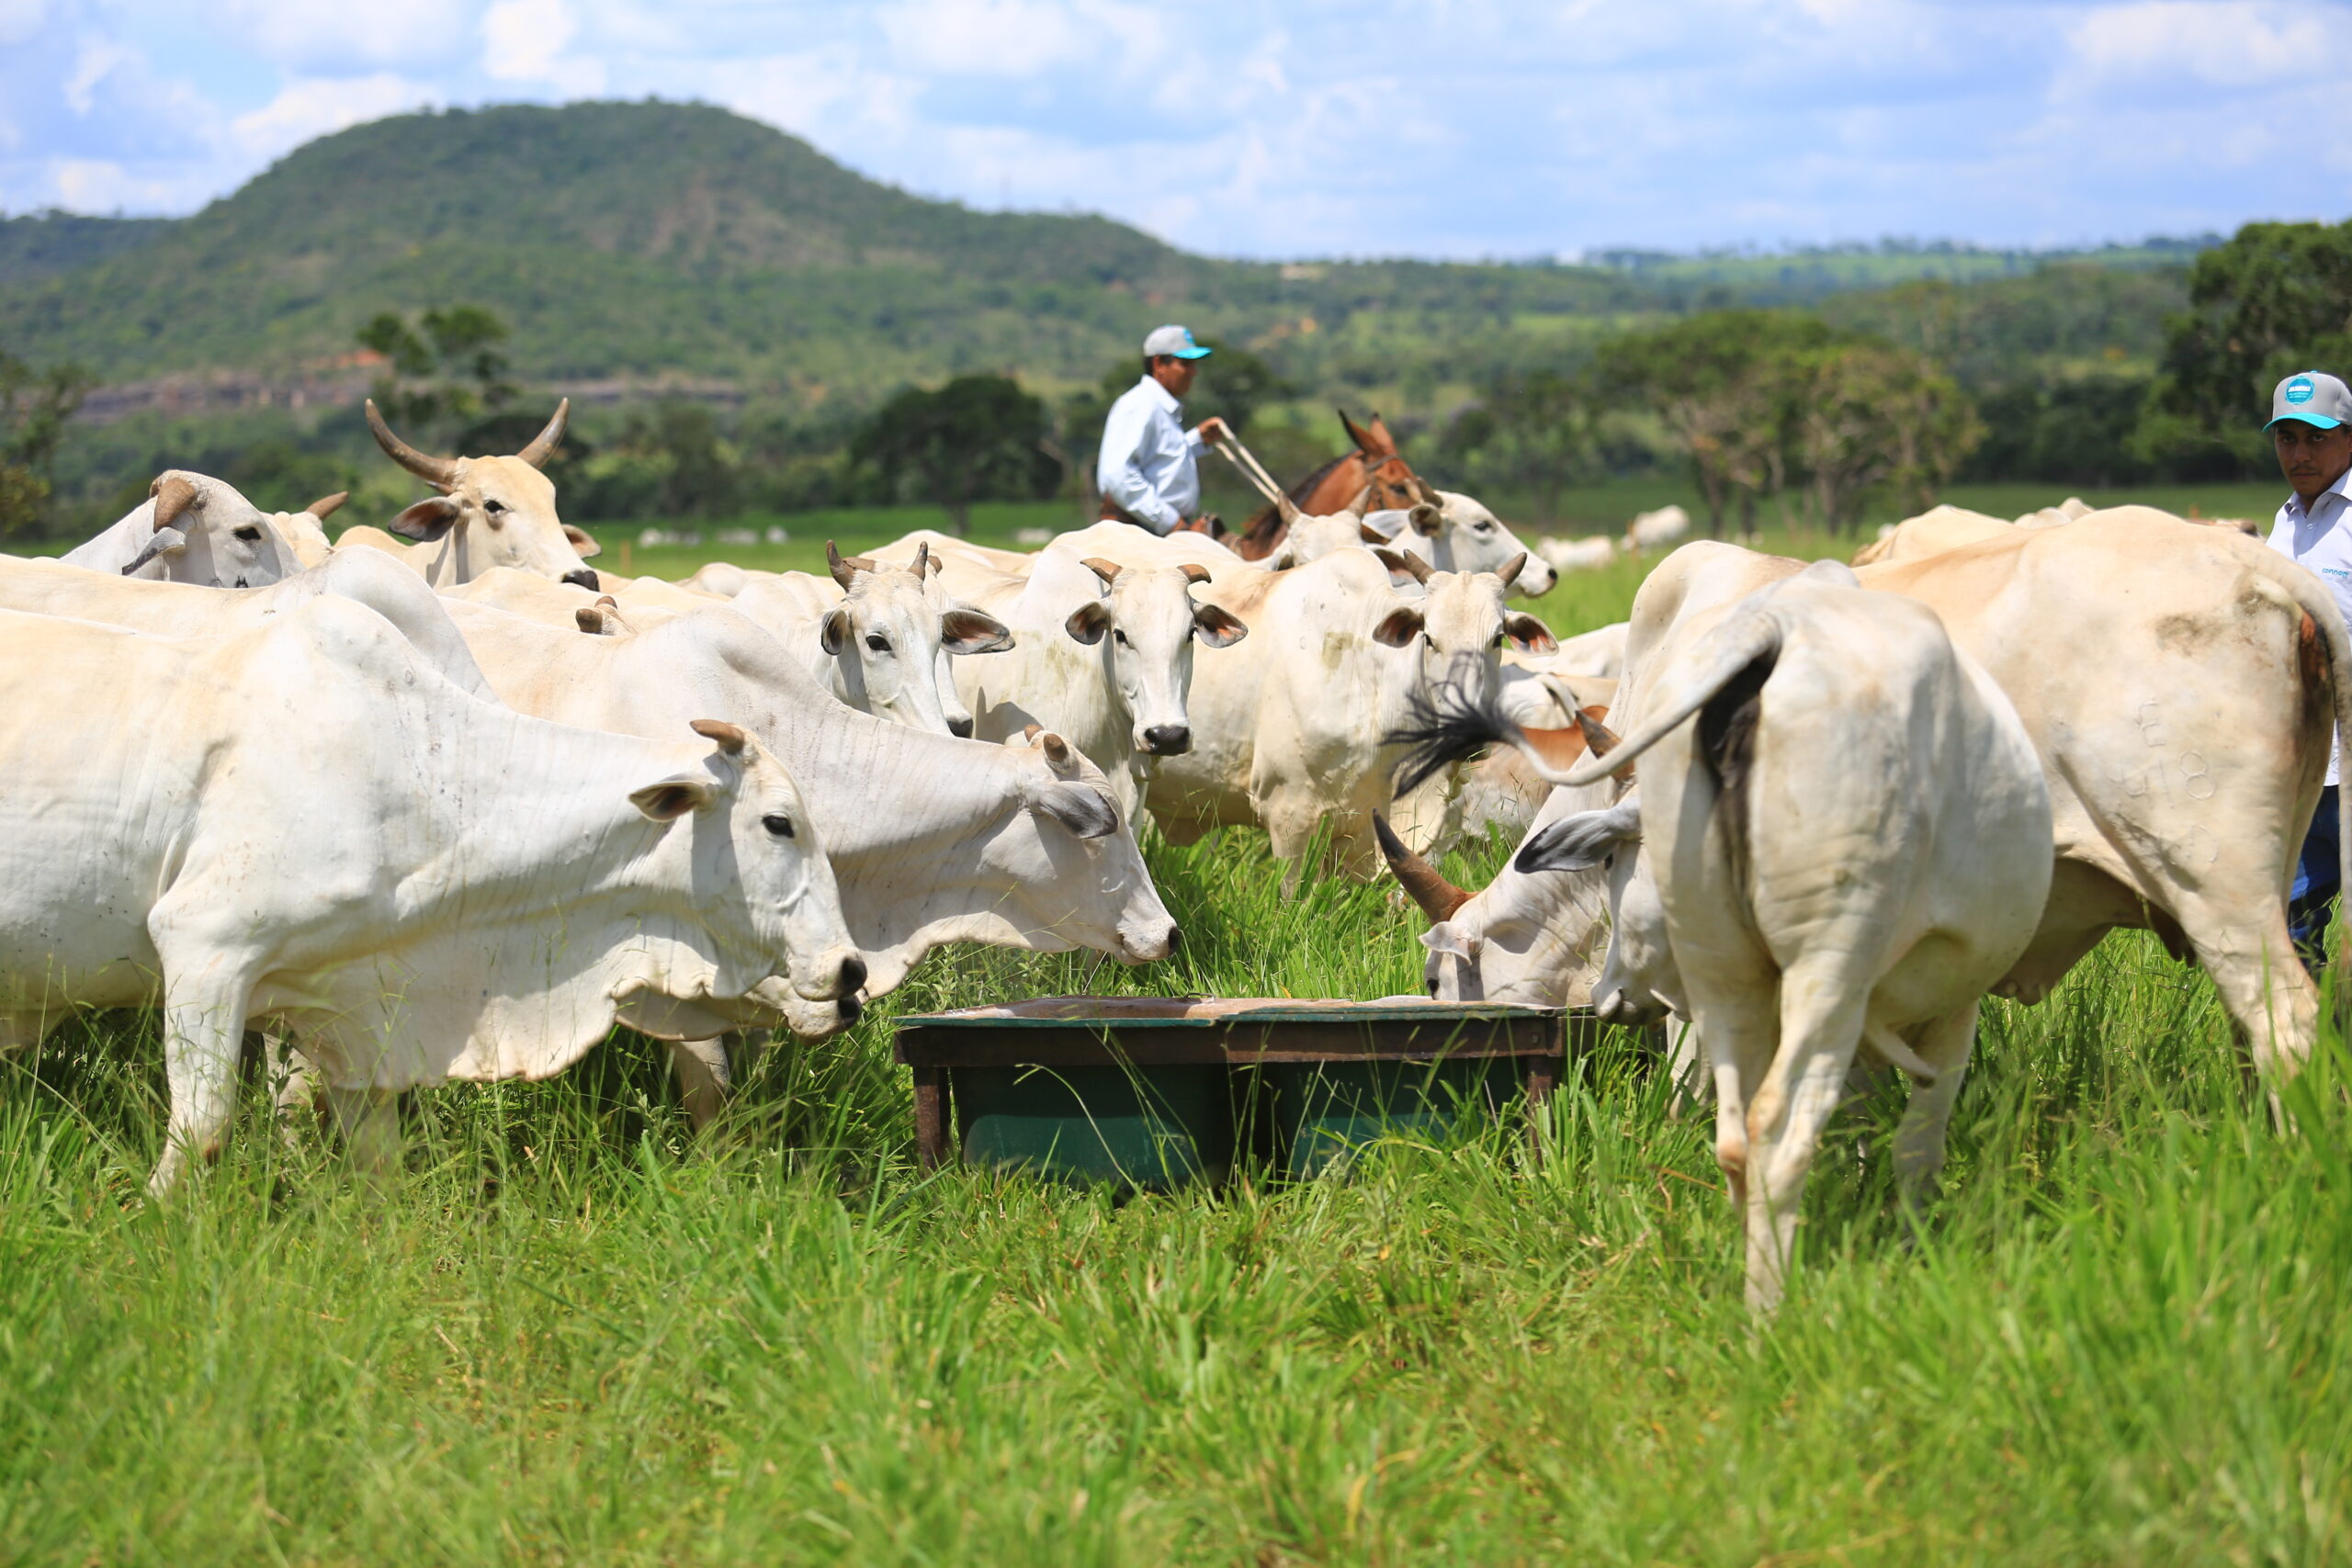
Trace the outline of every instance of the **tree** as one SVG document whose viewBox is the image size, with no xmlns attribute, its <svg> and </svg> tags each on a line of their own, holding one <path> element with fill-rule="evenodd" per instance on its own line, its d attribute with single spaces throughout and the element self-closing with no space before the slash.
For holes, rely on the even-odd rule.
<svg viewBox="0 0 2352 1568">
<path fill-rule="evenodd" d="M 60 364 L 40 371 L 0 350 L 0 539 L 40 532 L 46 522 L 53 486 L 53 463 L 65 430 L 95 379 L 75 364 Z"/>
<path fill-rule="evenodd" d="M 1268 403 L 1297 396 L 1299 389 L 1281 377 L 1266 360 L 1249 350 L 1212 338 L 1199 340 L 1214 352 L 1202 365 L 1201 378 L 1188 401 L 1204 414 L 1218 414 L 1238 434 L 1245 432 L 1256 412 Z"/>
<path fill-rule="evenodd" d="M 2168 318 L 2159 380 L 2143 429 L 2144 448 L 2163 440 L 2224 449 L 2243 464 L 2259 461 L 2265 450 L 2257 434 L 2276 381 L 2298 369 L 2319 368 L 2352 374 L 2352 220 L 2342 224 L 2267 222 L 2245 225 L 2229 242 L 2199 255 L 2189 276 L 2189 310 Z"/>
<path fill-rule="evenodd" d="M 1044 404 L 1010 377 L 986 374 L 959 377 L 934 389 L 910 388 L 892 397 L 851 439 L 851 464 L 869 477 L 888 500 L 925 502 L 945 509 L 958 536 L 968 534 L 971 504 L 987 499 L 1037 499 L 1050 496 L 1060 481 L 1063 464 L 1046 446 L 1049 434 Z"/>
<path fill-rule="evenodd" d="M 1744 521 L 1751 519 L 1756 496 L 1775 491 L 1785 482 L 1789 454 L 1790 369 L 1798 356 L 1831 340 L 1831 330 L 1813 317 L 1763 310 L 1716 310 L 1612 340 L 1600 348 L 1597 371 L 1605 389 L 1649 402 L 1686 455 L 1708 513 L 1710 533 L 1720 537 L 1728 507 L 1738 499 Z"/>
<path fill-rule="evenodd" d="M 472 304 L 424 310 L 413 327 L 400 314 L 381 312 L 357 331 L 356 341 L 389 362 L 371 393 L 394 427 L 428 438 L 435 434 L 456 436 L 467 426 L 496 416 L 519 390 L 508 378 L 509 362 L 499 346 L 508 336 L 506 326 L 490 310 Z"/>
<path fill-rule="evenodd" d="M 1460 412 L 1449 425 L 1441 445 L 1441 457 L 1480 487 L 1522 494 L 1532 501 L 1538 524 L 1555 520 L 1560 491 L 1594 465 L 1600 407 L 1586 381 L 1551 370 L 1502 374 L 1488 385 L 1479 401 Z"/>
<path fill-rule="evenodd" d="M 1848 531 L 1860 523 L 1863 501 L 1874 488 L 1891 488 L 1906 513 L 1925 510 L 1939 487 L 1984 434 L 1973 407 L 1960 389 L 1928 358 L 1877 339 L 1851 338 L 1819 345 L 1799 355 L 1792 367 L 1794 455 L 1802 466 L 1815 518 L 1833 530 Z"/>
</svg>

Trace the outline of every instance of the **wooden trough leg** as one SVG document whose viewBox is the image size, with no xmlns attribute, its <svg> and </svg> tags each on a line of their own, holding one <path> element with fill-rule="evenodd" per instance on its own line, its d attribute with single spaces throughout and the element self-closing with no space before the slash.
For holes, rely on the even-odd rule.
<svg viewBox="0 0 2352 1568">
<path fill-rule="evenodd" d="M 1542 1055 L 1532 1059 L 1527 1077 L 1525 1091 L 1526 1104 L 1531 1112 L 1547 1102 L 1557 1085 L 1565 1059 Z M 1541 1166 L 1543 1150 L 1539 1128 L 1531 1113 L 1527 1133 L 1532 1161 Z"/>
<path fill-rule="evenodd" d="M 938 1066 L 913 1066 L 914 1110 L 920 1168 L 927 1172 L 944 1163 L 947 1152 L 947 1134 L 945 1110 L 945 1068 Z"/>
</svg>

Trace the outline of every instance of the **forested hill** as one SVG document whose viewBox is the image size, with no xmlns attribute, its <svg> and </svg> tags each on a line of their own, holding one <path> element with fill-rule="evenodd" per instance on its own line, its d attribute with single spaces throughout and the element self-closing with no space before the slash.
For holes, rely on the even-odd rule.
<svg viewBox="0 0 2352 1568">
<path fill-rule="evenodd" d="M 1295 375 L 1326 387 L 1385 383 L 1415 359 L 1449 382 L 1476 362 L 1547 355 L 1577 334 L 1639 312 L 1682 308 L 1724 285 L 1627 268 L 1367 262 L 1280 265 L 1200 258 L 1098 216 L 988 213 L 913 196 L 853 174 L 792 136 L 715 107 L 645 101 L 427 113 L 377 121 L 310 143 L 195 217 L 169 222 L 54 217 L 0 220 L 0 347 L 35 363 L 74 358 L 117 385 L 202 371 L 292 378 L 351 352 L 356 327 L 378 312 L 464 302 L 486 306 L 509 323 L 514 369 L 536 382 L 683 383 L 864 402 L 897 385 L 974 368 L 1013 369 L 1035 382 L 1091 385 L 1151 326 L 1170 318 L 1259 344 L 1280 341 Z"/>
</svg>

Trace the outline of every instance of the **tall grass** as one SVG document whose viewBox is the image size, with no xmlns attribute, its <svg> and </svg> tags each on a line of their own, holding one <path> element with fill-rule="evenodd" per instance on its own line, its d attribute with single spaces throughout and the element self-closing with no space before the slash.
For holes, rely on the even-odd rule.
<svg viewBox="0 0 2352 1568">
<path fill-rule="evenodd" d="M 165 1206 L 134 1197 L 161 1129 L 155 1037 L 144 1019 L 96 1017 L 0 1069 L 0 1555 L 13 1562 L 2315 1562 L 2346 1557 L 2352 1344 L 2341 1331 L 2352 1267 L 2346 1113 L 2333 1089 L 2299 1095 L 2293 1132 L 2270 1131 L 2204 980 L 2132 935 L 2112 940 L 2040 1009 L 1995 1004 L 1956 1127 L 1948 1195 L 1914 1223 L 1893 1197 L 1884 1150 L 1900 1091 L 1850 1108 L 1811 1184 L 1800 1280 L 1778 1324 L 1751 1331 L 1705 1122 L 1676 1115 L 1661 1079 L 1620 1044 L 1584 1063 L 1543 1116 L 1540 1161 L 1514 1126 L 1377 1148 L 1344 1179 L 1128 1201 L 974 1170 L 915 1171 L 907 1097 L 879 1017 L 839 1041 L 769 1053 L 721 1136 L 695 1143 L 650 1044 L 624 1036 L 555 1083 L 448 1089 L 419 1097 L 406 1172 L 371 1190 L 314 1139 L 281 1145 L 256 1081 L 223 1164 Z M 928 966 L 883 1012 L 1080 987 L 1373 996 L 1418 987 L 1417 922 L 1375 887 L 1321 881 L 1284 906 L 1261 840 L 1234 834 L 1184 852 L 1151 845 L 1153 869 L 1190 938 L 1177 964 L 1093 972 L 1088 957 L 977 954 Z M 1500 859 L 1491 845 L 1449 869 L 1479 881 Z"/>
</svg>

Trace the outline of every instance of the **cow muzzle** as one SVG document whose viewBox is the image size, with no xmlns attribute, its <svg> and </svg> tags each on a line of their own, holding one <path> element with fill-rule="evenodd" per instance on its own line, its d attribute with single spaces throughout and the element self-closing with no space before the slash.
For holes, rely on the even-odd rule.
<svg viewBox="0 0 2352 1568">
<path fill-rule="evenodd" d="M 1162 756 L 1182 755 L 1192 748 L 1192 733 L 1188 725 L 1153 725 L 1143 731 L 1144 750 L 1149 754 Z"/>
<path fill-rule="evenodd" d="M 565 573 L 561 579 L 563 582 L 586 589 L 593 592 L 601 592 L 601 584 L 597 574 L 594 570 L 582 568 Z"/>
<path fill-rule="evenodd" d="M 969 716 L 951 717 L 947 720 L 948 729 L 953 736 L 963 739 L 971 739 L 975 731 L 975 720 Z"/>
</svg>

